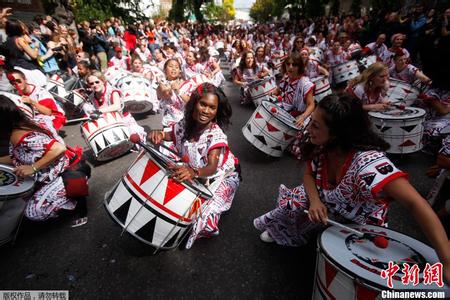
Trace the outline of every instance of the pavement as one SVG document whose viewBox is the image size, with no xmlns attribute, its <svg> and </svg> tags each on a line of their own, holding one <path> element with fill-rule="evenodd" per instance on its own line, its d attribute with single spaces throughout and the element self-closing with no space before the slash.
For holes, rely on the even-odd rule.
<svg viewBox="0 0 450 300">
<path fill-rule="evenodd" d="M 253 219 L 274 208 L 279 185 L 283 183 L 290 188 L 300 184 L 304 166 L 287 154 L 281 158 L 271 158 L 249 144 L 242 135 L 241 129 L 253 112 L 253 107 L 239 105 L 239 90 L 230 82 L 226 82 L 224 89 L 233 107 L 232 125 L 227 132 L 231 149 L 239 159 L 242 166 L 243 180 L 234 200 L 231 210 L 222 216 L 219 224 L 220 235 L 214 238 L 197 240 L 191 250 L 177 249 L 155 253 L 154 249 L 140 242 L 122 230 L 109 216 L 103 205 L 104 194 L 123 176 L 138 153 L 130 153 L 107 163 L 94 163 L 92 177 L 89 182 L 91 195 L 88 200 L 89 220 L 86 225 L 76 228 L 70 228 L 70 218 L 62 218 L 47 222 L 38 223 L 25 220 L 21 227 L 15 244 L 8 244 L 0 248 L 0 290 L 69 290 L 71 299 L 215 298 L 226 299 L 256 298 L 311 299 L 315 269 L 316 243 L 312 241 L 307 247 L 291 248 L 262 243 L 259 239 L 259 233 L 253 226 Z M 398 167 L 409 173 L 410 181 L 422 195 L 426 195 L 433 180 L 425 177 L 424 172 L 433 162 L 434 158 L 419 152 L 413 154 L 391 157 Z M 426 241 L 418 226 L 405 209 L 394 202 L 388 216 L 390 227 L 422 241 Z M 80 134 L 80 124 L 73 124 L 66 127 L 66 142 L 70 145 L 86 145 Z M 148 115 L 141 118 L 138 122 L 151 128 L 160 128 L 160 116 Z"/>
</svg>

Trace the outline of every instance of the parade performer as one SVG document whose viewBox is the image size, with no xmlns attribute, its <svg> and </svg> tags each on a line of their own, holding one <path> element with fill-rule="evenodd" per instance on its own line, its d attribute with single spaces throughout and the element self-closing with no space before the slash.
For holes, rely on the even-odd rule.
<svg viewBox="0 0 450 300">
<path fill-rule="evenodd" d="M 257 229 L 263 231 L 260 238 L 266 242 L 275 242 L 280 245 L 291 246 L 301 246 L 307 243 L 313 233 L 324 228 L 328 218 L 366 224 L 385 225 L 389 201 L 393 199 L 404 205 L 418 222 L 434 248 L 444 266 L 444 278 L 450 281 L 450 243 L 443 227 L 438 218 L 429 205 L 407 180 L 406 174 L 396 168 L 384 153 L 389 146 L 371 130 L 367 114 L 360 103 L 348 94 L 342 96 L 330 95 L 321 100 L 312 115 L 312 120 L 308 127 L 309 141 L 304 144 L 302 154 L 308 164 L 303 176 L 303 184 L 293 189 L 289 189 L 283 185 L 280 186 L 277 207 L 273 210 L 255 219 L 254 224 Z M 309 210 L 309 216 L 304 213 L 305 209 Z"/>
<path fill-rule="evenodd" d="M 130 70 L 130 57 L 128 56 L 123 56 L 123 50 L 120 46 L 116 46 L 115 45 L 114 50 L 115 55 L 109 60 L 108 67 L 118 67 L 124 70 Z"/>
<path fill-rule="evenodd" d="M 231 152 L 228 145 L 227 138 L 222 129 L 229 125 L 232 112 L 231 107 L 222 91 L 211 84 L 205 83 L 196 88 L 186 106 L 183 120 L 173 125 L 171 132 L 157 131 L 151 131 L 149 138 L 153 143 L 158 144 L 163 140 L 173 142 L 179 155 L 187 164 L 174 167 L 173 178 L 179 181 L 189 181 L 197 179 L 203 182 L 220 180 L 218 186 L 213 193 L 213 198 L 209 200 L 201 215 L 196 221 L 185 248 L 190 248 L 196 239 L 203 237 L 211 237 L 219 234 L 218 223 L 222 213 L 230 209 L 234 196 L 239 185 L 239 177 L 237 165 L 237 159 Z"/>
<path fill-rule="evenodd" d="M 309 48 L 304 48 L 300 51 L 300 55 L 302 59 L 305 71 L 304 74 L 311 79 L 317 77 L 321 75 L 328 77 L 330 73 L 315 60 L 310 58 L 309 52 Z"/>
<path fill-rule="evenodd" d="M 183 81 L 181 77 L 181 67 L 179 61 L 176 59 L 170 59 L 166 61 L 164 68 L 164 72 L 166 76 L 166 80 L 160 84 L 157 90 L 158 98 L 161 101 L 160 104 L 163 111 L 163 118 L 162 123 L 164 127 L 169 127 L 178 122 L 183 118 L 183 113 L 185 102 L 187 102 L 189 98 L 187 95 L 179 95 L 179 89 Z"/>
<path fill-rule="evenodd" d="M 35 121 L 42 125 L 46 124 L 45 127 L 53 133 L 61 129 L 66 122 L 65 114 L 63 110 L 56 102 L 52 95 L 48 91 L 43 88 L 30 83 L 28 83 L 26 76 L 20 70 L 13 70 L 7 75 L 11 83 L 22 96 L 22 101 L 31 105 L 35 111 Z M 48 122 L 49 119 L 52 122 Z M 47 128 L 52 127 L 54 128 Z"/>
<path fill-rule="evenodd" d="M 235 73 L 233 82 L 237 85 L 241 87 L 241 104 L 246 104 L 250 102 L 250 98 L 248 94 L 248 84 L 256 80 L 264 77 L 269 75 L 269 70 L 263 67 L 261 69 L 256 62 L 252 51 L 245 51 L 242 55 L 239 65 Z"/>
<path fill-rule="evenodd" d="M 0 131 L 1 138 L 10 141 L 9 155 L 0 158 L 0 163 L 9 164 L 15 166 L 14 173 L 20 177 L 33 177 L 36 182 L 34 193 L 27 201 L 25 216 L 31 220 L 41 221 L 57 217 L 61 210 L 74 210 L 76 206 L 80 206 L 81 217 L 85 217 L 87 212 L 85 198 L 88 194 L 87 179 L 90 175 L 90 168 L 81 162 L 82 148 L 74 149 L 65 146 L 54 139 L 51 133 L 29 119 L 17 108 L 15 104 L 4 96 L 0 96 L 0 118 L 3 122 Z M 70 172 L 78 178 L 75 185 L 63 181 L 63 172 Z M 86 223 L 87 219 L 75 221 L 73 225 L 79 226 L 81 222 Z"/>
<path fill-rule="evenodd" d="M 82 107 L 85 113 L 92 118 L 98 118 L 101 114 L 111 112 L 118 112 L 122 113 L 125 123 L 129 126 L 130 134 L 137 133 L 141 138 L 146 136 L 144 129 L 140 126 L 137 123 L 133 117 L 129 112 L 123 111 L 123 104 L 121 92 L 117 89 L 109 84 L 103 74 L 98 71 L 93 71 L 87 78 L 87 85 L 90 87 L 91 91 L 89 95 L 89 103 L 84 103 Z"/>
<path fill-rule="evenodd" d="M 430 86 L 432 82 L 430 78 L 426 76 L 423 72 L 413 65 L 408 63 L 408 57 L 406 56 L 405 49 L 397 49 L 397 50 L 393 58 L 394 65 L 389 69 L 389 74 L 391 78 L 398 79 L 406 82 L 412 85 L 416 80 L 420 80 L 423 84 Z"/>
<path fill-rule="evenodd" d="M 353 80 L 350 81 L 346 90 L 362 102 L 364 109 L 368 111 L 382 111 L 387 109 L 390 105 L 389 101 L 384 98 L 388 87 L 388 69 L 382 62 L 378 62 L 371 65 L 363 71 L 363 73 Z"/>
<path fill-rule="evenodd" d="M 192 51 L 188 51 L 185 59 L 185 63 L 183 67 L 183 71 L 186 79 L 189 79 L 198 74 L 202 74 L 203 67 L 198 61 L 199 56 L 196 52 Z"/>
<path fill-rule="evenodd" d="M 384 52 L 382 54 L 380 58 L 389 68 L 393 66 L 394 64 L 393 58 L 397 51 L 398 50 L 402 50 L 405 54 L 406 58 L 409 60 L 410 56 L 409 52 L 404 48 L 402 48 L 403 43 L 407 36 L 401 33 L 396 33 L 398 34 L 394 34 L 391 38 L 391 47 L 389 48 Z"/>
</svg>

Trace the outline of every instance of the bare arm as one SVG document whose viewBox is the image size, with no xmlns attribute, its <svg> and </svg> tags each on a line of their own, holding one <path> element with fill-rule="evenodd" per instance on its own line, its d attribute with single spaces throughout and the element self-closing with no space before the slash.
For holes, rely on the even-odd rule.
<svg viewBox="0 0 450 300">
<path fill-rule="evenodd" d="M 445 281 L 450 282 L 450 244 L 444 228 L 429 204 L 414 188 L 405 178 L 398 178 L 387 184 L 386 185 L 383 190 L 391 197 L 399 202 L 409 210 L 420 226 L 438 255 L 440 260 L 444 266 Z"/>
<path fill-rule="evenodd" d="M 39 43 L 37 42 L 35 42 L 35 47 L 34 49 L 30 47 L 30 45 L 22 38 L 17 38 L 16 42 L 20 49 L 22 49 L 27 55 L 33 59 L 37 59 L 38 55 L 38 51 Z"/>
<path fill-rule="evenodd" d="M 304 100 L 306 103 L 306 110 L 300 115 L 296 118 L 296 125 L 299 126 L 303 126 L 305 120 L 311 115 L 315 108 L 315 104 L 314 99 L 312 92 L 310 92 Z"/>
<path fill-rule="evenodd" d="M 319 194 L 316 186 L 314 177 L 312 175 L 311 171 L 307 168 L 304 173 L 303 178 L 303 184 L 310 203 L 309 212 L 308 216 L 311 221 L 316 222 L 322 222 L 326 225 L 327 215 L 327 209 L 323 203 L 321 202 Z"/>
<path fill-rule="evenodd" d="M 323 67 L 319 65 L 318 68 L 319 74 L 321 74 L 327 77 L 329 76 L 329 72 Z"/>
<path fill-rule="evenodd" d="M 418 79 L 422 82 L 428 84 L 429 84 L 431 80 L 430 79 L 430 78 L 425 75 L 422 71 L 418 70 L 417 69 L 415 76 Z"/>
<path fill-rule="evenodd" d="M 31 99 L 27 96 L 23 96 L 22 98 L 22 102 L 31 104 L 33 107 L 34 108 L 42 114 L 50 116 L 51 114 L 52 116 L 52 110 L 49 108 L 41 104 L 37 101 L 35 101 Z"/>
<path fill-rule="evenodd" d="M 0 157 L 0 163 L 5 164 L 12 164 L 12 160 L 10 156 L 8 155 Z"/>
<path fill-rule="evenodd" d="M 196 169 L 186 165 L 174 167 L 175 171 L 172 175 L 172 177 L 179 181 L 183 181 L 186 180 L 190 181 L 196 177 L 207 177 L 212 175 L 216 173 L 218 165 L 220 154 L 222 148 L 212 149 L 208 154 L 208 162 L 206 166 L 202 168 Z"/>
</svg>

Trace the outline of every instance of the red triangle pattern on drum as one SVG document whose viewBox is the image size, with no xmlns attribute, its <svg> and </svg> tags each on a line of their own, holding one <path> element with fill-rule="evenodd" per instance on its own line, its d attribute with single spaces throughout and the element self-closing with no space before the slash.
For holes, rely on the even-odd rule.
<svg viewBox="0 0 450 300">
<path fill-rule="evenodd" d="M 98 128 L 98 124 L 97 120 L 91 120 L 90 124 L 92 124 L 96 127 Z"/>
<path fill-rule="evenodd" d="M 144 183 L 161 169 L 157 167 L 157 166 L 152 160 L 148 160 L 143 174 L 140 182 L 139 185 L 141 185 Z"/>
<path fill-rule="evenodd" d="M 90 133 L 89 127 L 87 122 L 82 125 L 85 130 L 89 133 Z"/>
<path fill-rule="evenodd" d="M 174 198 L 180 193 L 185 190 L 185 187 L 181 184 L 177 182 L 170 178 L 169 179 L 168 178 L 169 182 L 167 186 L 163 202 L 163 206 Z M 170 180 L 171 181 L 173 182 L 170 183 Z"/>
<path fill-rule="evenodd" d="M 266 122 L 267 128 L 269 132 L 277 132 L 280 130 L 278 129 L 272 125 L 270 123 Z"/>
<path fill-rule="evenodd" d="M 196 213 L 199 208 L 200 208 L 202 203 L 200 202 L 202 201 L 198 199 L 200 198 L 197 198 L 192 205 L 187 217 L 187 218 L 191 219 Z"/>
<path fill-rule="evenodd" d="M 294 136 L 284 133 L 283 134 L 285 140 L 290 140 L 288 139 L 294 138 Z"/>
<path fill-rule="evenodd" d="M 325 271 L 326 287 L 328 288 L 333 280 L 337 274 L 337 269 L 330 264 L 329 262 L 325 261 Z"/>
<path fill-rule="evenodd" d="M 412 91 L 408 89 L 403 88 L 403 91 L 407 94 L 408 94 L 412 93 Z"/>
<path fill-rule="evenodd" d="M 404 147 L 413 146 L 417 144 L 415 143 L 414 142 L 410 140 L 408 140 L 404 141 L 401 145 L 400 143 L 399 147 Z"/>
<path fill-rule="evenodd" d="M 260 119 L 263 118 L 261 114 L 258 112 L 256 112 L 255 117 L 256 119 Z"/>
<path fill-rule="evenodd" d="M 360 285 L 356 283 L 356 300 L 375 300 L 379 294 L 379 292 L 373 289 L 369 289 Z"/>
</svg>

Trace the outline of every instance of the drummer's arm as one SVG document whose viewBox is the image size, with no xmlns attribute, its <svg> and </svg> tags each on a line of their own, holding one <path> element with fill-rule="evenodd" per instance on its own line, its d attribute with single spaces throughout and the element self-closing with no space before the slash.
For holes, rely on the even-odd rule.
<svg viewBox="0 0 450 300">
<path fill-rule="evenodd" d="M 296 118 L 296 123 L 298 126 L 302 126 L 305 120 L 311 115 L 315 108 L 315 104 L 313 94 L 312 92 L 309 92 L 306 97 L 304 101 L 306 102 L 306 108 L 304 112 Z"/>
<path fill-rule="evenodd" d="M 245 85 L 244 84 L 244 82 L 240 81 L 240 76 L 237 74 L 236 74 L 233 79 L 233 81 L 236 85 L 241 86 Z"/>
<path fill-rule="evenodd" d="M 429 85 L 431 84 L 431 79 L 425 75 L 422 71 L 418 70 L 417 70 L 415 74 L 415 77 L 421 81 L 422 82 Z"/>
<path fill-rule="evenodd" d="M 267 68 L 263 67 L 262 71 L 261 72 L 259 77 L 263 78 L 264 77 L 268 76 L 269 74 L 269 70 L 268 72 Z"/>
<path fill-rule="evenodd" d="M 450 282 L 450 244 L 444 228 L 429 204 L 415 189 L 404 177 L 393 180 L 384 186 L 383 191 L 406 207 L 408 209 L 419 224 L 438 255 L 440 260 L 444 265 L 444 272 L 447 282 Z"/>
<path fill-rule="evenodd" d="M 329 76 L 329 72 L 323 67 L 319 65 L 318 68 L 319 74 L 321 74 L 327 77 Z"/>
<path fill-rule="evenodd" d="M 188 180 L 189 181 L 197 177 L 207 177 L 212 175 L 216 173 L 218 165 L 220 155 L 222 148 L 218 148 L 211 150 L 208 154 L 208 162 L 206 166 L 202 168 L 197 169 L 190 166 L 185 165 L 177 167 L 171 176 L 180 181 Z"/>
<path fill-rule="evenodd" d="M 24 177 L 29 176 L 42 169 L 49 165 L 62 155 L 64 155 L 66 148 L 64 145 L 58 142 L 54 142 L 44 156 L 31 165 L 22 165 L 14 169 L 15 174 L 20 177 Z"/>
<path fill-rule="evenodd" d="M 113 92 L 112 95 L 112 102 L 113 104 L 103 108 L 99 109 L 102 113 L 113 112 L 117 111 L 121 111 L 122 107 L 121 104 L 121 100 L 120 96 L 118 92 Z"/>
<path fill-rule="evenodd" d="M 31 106 L 42 114 L 50 116 L 51 114 L 52 116 L 52 110 L 49 108 L 41 104 L 37 101 L 33 100 L 27 96 L 22 96 L 22 101 L 25 103 L 29 103 Z"/>
<path fill-rule="evenodd" d="M 0 157 L 0 163 L 5 164 L 12 164 L 12 160 L 10 156 L 8 155 Z"/>
<path fill-rule="evenodd" d="M 310 204 L 309 209 L 308 207 L 309 212 L 308 216 L 311 221 L 319 222 L 320 220 L 326 224 L 327 216 L 327 210 L 325 206 L 322 202 L 316 186 L 315 179 L 313 176 L 311 169 L 307 167 L 304 173 L 303 178 L 303 184 Z"/>
</svg>

